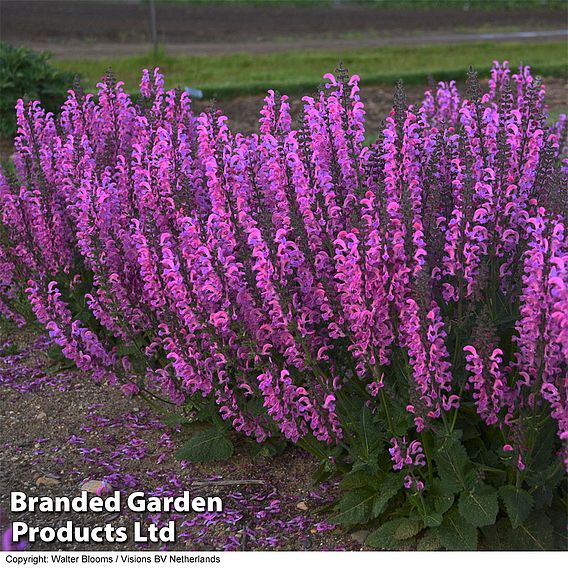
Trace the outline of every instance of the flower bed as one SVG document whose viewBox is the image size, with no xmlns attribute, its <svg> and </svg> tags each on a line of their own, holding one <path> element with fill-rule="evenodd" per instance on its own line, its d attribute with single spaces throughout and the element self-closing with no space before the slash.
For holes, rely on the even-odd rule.
<svg viewBox="0 0 568 568">
<path fill-rule="evenodd" d="M 176 421 L 201 420 L 211 425 L 194 435 L 178 454 L 189 460 L 228 459 L 233 449 L 229 428 L 276 452 L 285 438 L 321 457 L 320 477 L 342 475 L 344 494 L 334 515 L 334 522 L 380 527 L 367 539 L 370 546 L 469 549 L 479 545 L 547 548 L 565 546 L 562 478 L 566 461 L 568 318 L 566 213 L 566 117 L 548 124 L 543 85 L 525 67 L 513 74 L 506 64 L 495 64 L 486 94 L 471 71 L 465 99 L 453 83 L 436 85 L 419 107 L 407 107 L 401 86 L 376 142 L 365 145 L 364 107 L 359 98 L 358 77 L 339 69 L 315 97 L 305 97 L 302 116 L 291 117 L 287 98 L 270 91 L 261 113 L 259 135 L 232 133 L 219 110 L 193 115 L 187 94 L 164 90 L 161 74 L 144 72 L 139 100 L 134 102 L 110 76 L 100 84 L 97 97 L 72 90 L 57 119 L 36 103 L 17 103 L 18 129 L 14 170 L 0 177 L 1 249 L 0 305 L 4 315 L 22 323 L 33 314 L 77 367 L 129 394 L 177 406 Z"/>
</svg>

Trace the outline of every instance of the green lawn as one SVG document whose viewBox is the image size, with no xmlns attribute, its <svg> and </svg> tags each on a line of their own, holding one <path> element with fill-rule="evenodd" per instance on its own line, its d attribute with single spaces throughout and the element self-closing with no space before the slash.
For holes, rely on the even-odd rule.
<svg viewBox="0 0 568 568">
<path fill-rule="evenodd" d="M 108 68 L 112 68 L 117 78 L 124 81 L 128 90 L 136 91 L 142 69 L 157 64 L 165 74 L 169 86 L 190 86 L 203 89 L 206 97 L 227 97 L 243 94 L 262 92 L 271 87 L 286 92 L 308 91 L 317 87 L 323 74 L 335 69 L 339 61 L 343 61 L 351 72 L 359 74 L 365 84 L 390 84 L 402 77 L 408 83 L 424 81 L 430 74 L 436 79 L 463 78 L 469 65 L 473 65 L 482 74 L 487 73 L 493 60 L 509 60 L 514 67 L 523 62 L 531 65 L 536 73 L 559 76 L 568 76 L 568 50 L 565 42 L 517 43 L 489 43 L 400 47 L 386 47 L 345 51 L 326 51 L 273 53 L 264 55 L 238 54 L 211 56 L 172 56 L 161 52 L 155 59 L 151 54 L 121 58 L 93 59 L 64 59 L 52 61 L 57 67 L 79 73 L 86 88 L 91 90 Z"/>
</svg>

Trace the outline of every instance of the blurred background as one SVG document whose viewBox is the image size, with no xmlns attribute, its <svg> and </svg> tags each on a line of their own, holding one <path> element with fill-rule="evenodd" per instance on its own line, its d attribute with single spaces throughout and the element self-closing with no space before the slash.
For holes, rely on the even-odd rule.
<svg viewBox="0 0 568 568">
<path fill-rule="evenodd" d="M 6 141 L 13 133 L 12 108 L 17 96 L 37 97 L 55 109 L 76 76 L 84 88 L 91 91 L 109 67 L 131 92 L 136 92 L 142 68 L 157 66 L 165 73 L 168 86 L 190 88 L 196 107 L 205 107 L 214 98 L 229 117 L 233 126 L 248 132 L 256 128 L 262 95 L 269 87 L 291 95 L 314 92 L 325 73 L 334 70 L 340 60 L 362 78 L 363 96 L 371 125 L 377 126 L 390 109 L 394 82 L 400 77 L 405 81 L 410 102 L 420 98 L 429 81 L 455 78 L 462 81 L 470 63 L 485 77 L 494 59 L 510 61 L 511 65 L 528 64 L 545 77 L 552 114 L 567 111 L 568 43 L 568 0 L 157 0 L 0 0 L 0 135 Z"/>
</svg>

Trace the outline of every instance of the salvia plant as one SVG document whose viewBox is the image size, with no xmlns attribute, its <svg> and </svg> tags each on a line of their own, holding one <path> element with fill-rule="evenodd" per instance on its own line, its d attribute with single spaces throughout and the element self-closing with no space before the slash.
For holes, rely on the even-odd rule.
<svg viewBox="0 0 568 568">
<path fill-rule="evenodd" d="M 317 477 L 340 476 L 343 493 L 330 516 L 346 526 L 369 525 L 368 546 L 388 549 L 565 548 L 566 528 L 568 293 L 566 116 L 549 123 L 543 84 L 524 66 L 515 74 L 506 63 L 494 65 L 486 93 L 471 70 L 463 98 L 453 81 L 432 86 L 419 106 L 408 106 L 399 84 L 392 109 L 371 146 L 365 143 L 365 110 L 359 94 L 359 78 L 340 68 L 314 96 L 304 97 L 301 115 L 291 117 L 288 97 L 269 91 L 260 114 L 258 134 L 233 133 L 218 109 L 194 115 L 187 93 L 165 90 L 161 74 L 144 71 L 136 104 L 110 74 L 99 84 L 96 96 L 72 89 L 57 118 L 36 103 L 18 101 L 14 169 L 0 177 L 0 310 L 21 325 L 32 316 L 78 368 L 126 393 L 175 405 L 174 420 L 208 419 L 210 426 L 194 435 L 178 454 L 183 459 L 227 458 L 232 454 L 231 430 L 274 450 L 286 439 L 321 458 Z"/>
</svg>

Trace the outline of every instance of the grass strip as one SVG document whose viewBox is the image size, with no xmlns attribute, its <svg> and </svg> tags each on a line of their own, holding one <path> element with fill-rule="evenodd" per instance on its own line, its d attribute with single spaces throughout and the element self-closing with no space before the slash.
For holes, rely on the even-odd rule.
<svg viewBox="0 0 568 568">
<path fill-rule="evenodd" d="M 522 63 L 531 65 L 535 74 L 568 78 L 568 52 L 565 42 L 544 42 L 540 43 L 518 42 L 486 42 L 472 44 L 398 46 L 340 51 L 283 52 L 267 54 L 238 54 L 203 56 L 187 56 L 171 55 L 164 52 L 137 56 L 97 59 L 61 59 L 52 61 L 57 67 L 78 73 L 85 88 L 92 91 L 102 75 L 111 67 L 119 79 L 125 82 L 127 90 L 136 92 L 142 69 L 157 66 L 164 72 L 169 87 L 189 86 L 202 89 L 206 97 L 228 98 L 242 95 L 262 93 L 269 87 L 288 93 L 309 92 L 318 87 L 323 74 L 334 70 L 339 61 L 343 61 L 350 71 L 360 75 L 364 85 L 391 84 L 401 77 L 408 84 L 424 82 L 431 75 L 437 80 L 463 79 L 470 64 L 474 66 L 481 76 L 489 72 L 493 60 L 508 60 L 513 68 Z"/>
</svg>

